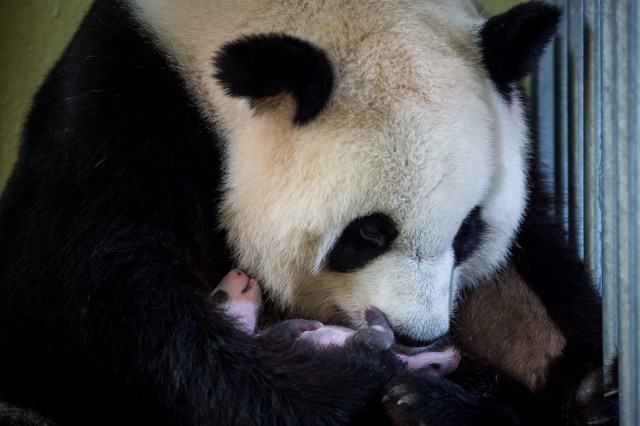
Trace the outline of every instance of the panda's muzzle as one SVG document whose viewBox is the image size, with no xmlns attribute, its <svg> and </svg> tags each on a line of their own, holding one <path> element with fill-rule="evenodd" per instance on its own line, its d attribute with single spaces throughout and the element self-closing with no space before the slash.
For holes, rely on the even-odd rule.
<svg viewBox="0 0 640 426">
<path fill-rule="evenodd" d="M 428 341 L 418 341 L 414 339 L 404 338 L 404 336 L 395 334 L 395 342 L 392 347 L 395 352 L 401 353 L 407 355 L 413 355 L 424 352 L 441 352 L 453 346 L 450 336 L 447 334 L 441 337 Z"/>
<path fill-rule="evenodd" d="M 421 340 L 415 339 L 403 334 L 399 333 L 394 333 L 395 341 L 394 347 L 397 351 L 405 354 L 410 355 L 428 350 L 432 350 L 432 346 L 437 345 L 441 338 L 439 338 L 428 340 Z"/>
</svg>

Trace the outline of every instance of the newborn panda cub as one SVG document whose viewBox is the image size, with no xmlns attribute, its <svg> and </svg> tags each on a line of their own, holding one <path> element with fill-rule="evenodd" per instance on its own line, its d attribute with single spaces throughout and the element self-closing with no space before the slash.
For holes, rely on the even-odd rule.
<svg viewBox="0 0 640 426">
<path fill-rule="evenodd" d="M 309 342 L 318 348 L 344 347 L 351 342 L 359 342 L 374 350 L 382 350 L 391 349 L 396 356 L 407 365 L 409 369 L 432 375 L 443 376 L 456 369 L 460 360 L 459 352 L 453 348 L 436 344 L 423 349 L 405 347 L 394 343 L 394 334 L 383 313 L 375 307 L 366 306 L 364 315 L 367 326 L 358 330 L 350 329 L 345 327 L 324 325 L 320 322 L 298 319 L 284 321 L 259 332 L 256 334 L 265 337 L 284 338 Z M 211 295 L 212 302 L 220 307 L 235 320 L 238 327 L 250 335 L 255 335 L 258 315 L 262 302 L 262 294 L 258 282 L 239 270 L 233 270 L 227 274 L 213 291 Z"/>
</svg>

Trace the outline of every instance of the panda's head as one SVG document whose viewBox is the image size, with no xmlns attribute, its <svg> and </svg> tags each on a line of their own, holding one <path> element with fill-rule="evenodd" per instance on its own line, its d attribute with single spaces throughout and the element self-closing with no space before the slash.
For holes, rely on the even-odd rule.
<svg viewBox="0 0 640 426">
<path fill-rule="evenodd" d="M 364 305 L 375 305 L 385 312 L 396 333 L 414 341 L 428 341 L 447 331 L 455 295 L 460 287 L 471 285 L 493 273 L 504 262 L 522 216 L 526 198 L 527 130 L 513 84 L 530 69 L 551 36 L 558 18 L 557 9 L 532 2 L 486 21 L 468 1 L 385 0 L 297 1 L 260 0 L 251 2 L 171 1 L 132 0 L 144 22 L 173 57 L 210 120 L 224 136 L 225 182 L 221 221 L 240 266 L 259 279 L 274 301 L 298 314 L 326 320 L 334 317 L 352 325 L 360 324 Z"/>
</svg>

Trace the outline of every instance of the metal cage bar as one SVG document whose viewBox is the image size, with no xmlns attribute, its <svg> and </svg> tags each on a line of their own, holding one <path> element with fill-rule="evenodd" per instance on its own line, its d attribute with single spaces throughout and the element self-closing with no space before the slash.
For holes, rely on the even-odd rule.
<svg viewBox="0 0 640 426">
<path fill-rule="evenodd" d="M 538 140 L 537 158 L 541 167 L 551 172 L 550 182 L 557 198 L 556 215 L 562 219 L 603 296 L 604 354 L 605 362 L 610 363 L 617 355 L 619 363 L 620 424 L 624 426 L 640 425 L 640 380 L 638 369 L 640 362 L 640 292 L 638 285 L 640 263 L 638 258 L 640 198 L 638 194 L 640 148 L 638 144 L 640 109 L 638 58 L 640 54 L 640 10 L 637 0 L 555 0 L 564 10 L 564 18 L 559 28 L 559 34 L 549 52 L 543 57 L 540 69 L 533 79 L 534 113 L 534 132 Z"/>
</svg>

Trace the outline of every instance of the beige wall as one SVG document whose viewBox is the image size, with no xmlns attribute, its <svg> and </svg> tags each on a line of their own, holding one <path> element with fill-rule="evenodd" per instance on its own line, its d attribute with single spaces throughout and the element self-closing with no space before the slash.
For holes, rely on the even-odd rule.
<svg viewBox="0 0 640 426">
<path fill-rule="evenodd" d="M 29 107 L 30 101 L 48 71 L 60 55 L 89 6 L 91 0 L 0 0 L 0 191 L 4 186 L 16 157 L 21 127 Z M 479 2 L 487 13 L 498 13 L 519 2 L 515 0 L 480 0 Z"/>
</svg>

